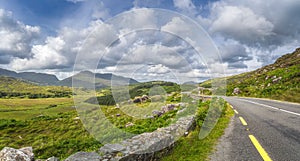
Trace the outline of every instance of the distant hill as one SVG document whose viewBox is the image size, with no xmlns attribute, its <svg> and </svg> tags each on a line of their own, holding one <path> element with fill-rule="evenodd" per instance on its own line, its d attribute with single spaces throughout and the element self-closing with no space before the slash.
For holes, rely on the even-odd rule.
<svg viewBox="0 0 300 161">
<path fill-rule="evenodd" d="M 15 78 L 3 76 L 0 76 L 0 98 L 10 98 L 14 97 L 25 98 L 41 98 L 62 97 L 70 97 L 72 96 L 72 92 L 71 88 L 66 87 L 50 86 L 40 86 Z"/>
<path fill-rule="evenodd" d="M 287 101 L 300 102 L 300 47 L 292 53 L 284 55 L 276 60 L 273 64 L 268 65 L 253 71 L 220 79 L 226 79 L 227 83 L 227 95 L 233 95 L 253 97 L 258 97 L 276 99 L 283 100 Z M 199 84 L 203 87 L 210 88 L 212 79 Z"/>
<path fill-rule="evenodd" d="M 117 76 L 110 73 L 101 74 L 99 73 L 93 73 L 89 71 L 83 71 L 81 72 L 63 80 L 59 81 L 58 84 L 62 86 L 67 86 L 71 87 L 72 85 L 72 80 L 74 81 L 76 86 L 79 87 L 83 87 L 88 88 L 92 87 L 93 83 L 95 83 L 95 88 L 97 89 L 106 87 L 111 86 L 112 80 L 113 78 L 113 83 L 116 85 L 118 85 L 135 84 L 139 82 L 133 79 L 120 76 Z"/>
<path fill-rule="evenodd" d="M 41 85 L 56 85 L 58 82 L 59 81 L 57 77 L 54 75 L 42 73 L 28 72 L 23 72 L 19 73 L 12 71 L 0 68 L 0 76 L 5 76 L 10 77 L 17 78 L 29 81 L 35 83 L 37 83 Z"/>
<path fill-rule="evenodd" d="M 93 83 L 94 76 L 95 78 L 95 85 L 97 89 L 100 88 L 107 87 L 111 85 L 111 80 L 113 77 L 114 83 L 121 84 L 123 85 L 128 83 L 129 81 L 129 84 L 134 84 L 139 82 L 133 79 L 120 76 L 117 76 L 110 73 L 106 73 L 102 74 L 98 73 L 93 73 L 89 71 L 83 71 L 75 75 L 62 80 L 58 80 L 58 78 L 54 75 L 44 73 L 26 72 L 21 72 L 19 73 L 12 71 L 0 68 L 0 76 L 4 76 L 16 78 L 31 82 L 40 85 L 44 85 L 49 86 L 47 85 L 56 86 L 65 86 L 72 87 L 72 79 L 75 78 L 76 84 L 79 87 L 91 87 L 91 83 Z"/>
</svg>

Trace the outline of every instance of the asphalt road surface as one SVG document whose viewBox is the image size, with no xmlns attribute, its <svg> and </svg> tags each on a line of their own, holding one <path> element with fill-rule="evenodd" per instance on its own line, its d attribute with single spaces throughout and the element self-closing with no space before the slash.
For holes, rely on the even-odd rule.
<svg viewBox="0 0 300 161">
<path fill-rule="evenodd" d="M 263 160 L 284 161 L 300 161 L 300 104 L 291 103 L 259 99 L 230 97 L 224 97 L 232 106 L 235 111 L 235 115 L 232 120 L 228 128 L 226 129 L 225 134 L 220 140 L 216 148 L 216 151 L 210 157 L 211 160 L 218 160 L 222 161 L 226 160 L 231 161 L 240 161 L 244 160 L 259 161 Z"/>
</svg>

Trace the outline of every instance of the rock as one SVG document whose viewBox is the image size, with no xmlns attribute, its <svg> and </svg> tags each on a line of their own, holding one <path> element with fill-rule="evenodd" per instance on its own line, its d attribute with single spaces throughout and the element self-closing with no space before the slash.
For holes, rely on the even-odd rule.
<svg viewBox="0 0 300 161">
<path fill-rule="evenodd" d="M 47 159 L 46 161 L 59 161 L 59 159 L 53 156 L 53 157 Z"/>
<path fill-rule="evenodd" d="M 135 98 L 133 101 L 133 103 L 141 103 L 142 102 L 141 98 Z"/>
<path fill-rule="evenodd" d="M 278 83 L 282 78 L 283 77 L 279 77 L 277 78 L 272 80 L 273 83 Z"/>
<path fill-rule="evenodd" d="M 104 153 L 105 154 L 112 153 L 116 153 L 122 151 L 123 151 L 127 148 L 126 147 L 120 144 L 105 144 L 104 146 L 100 148 L 100 152 Z"/>
<path fill-rule="evenodd" d="M 269 76 L 266 76 L 265 80 L 268 80 L 269 78 Z"/>
<path fill-rule="evenodd" d="M 237 87 L 235 88 L 234 89 L 232 94 L 237 95 L 242 93 L 242 91 Z"/>
<path fill-rule="evenodd" d="M 135 125 L 131 122 L 129 122 L 124 126 L 127 127 L 125 128 L 130 127 Z"/>
<path fill-rule="evenodd" d="M 34 155 L 32 147 L 26 147 L 19 149 L 19 150 L 23 152 L 30 157 L 31 160 L 34 160 Z"/>
<path fill-rule="evenodd" d="M 95 152 L 78 152 L 68 157 L 65 161 L 98 161 L 102 160 L 102 157 L 98 154 Z"/>
<path fill-rule="evenodd" d="M 174 110 L 176 106 L 173 104 L 169 104 L 165 106 L 162 106 L 161 111 L 163 111 L 163 113 L 164 113 Z"/>
<path fill-rule="evenodd" d="M 146 101 L 150 98 L 146 95 L 143 95 L 141 99 L 143 100 L 141 101 Z"/>
<path fill-rule="evenodd" d="M 295 57 L 300 58 L 300 54 L 296 54 L 298 55 Z"/>
<path fill-rule="evenodd" d="M 163 113 L 162 111 L 154 110 L 153 109 L 152 113 L 155 117 L 156 116 L 160 117 Z"/>
<path fill-rule="evenodd" d="M 72 120 L 80 120 L 80 117 L 76 117 Z"/>
<path fill-rule="evenodd" d="M 271 78 L 272 79 L 276 79 L 278 77 L 276 75 Z"/>
<path fill-rule="evenodd" d="M 31 156 L 27 154 L 20 150 L 14 149 L 15 148 L 4 147 L 0 152 L 0 161 L 32 161 Z M 26 150 L 28 150 L 27 148 Z"/>
</svg>

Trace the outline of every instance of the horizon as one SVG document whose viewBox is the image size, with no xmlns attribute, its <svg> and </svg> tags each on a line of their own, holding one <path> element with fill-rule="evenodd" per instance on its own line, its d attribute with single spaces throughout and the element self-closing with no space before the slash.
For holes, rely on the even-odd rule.
<svg viewBox="0 0 300 161">
<path fill-rule="evenodd" d="M 300 38 L 299 17 L 297 17 L 299 2 L 289 1 L 270 3 L 274 0 L 269 0 L 264 3 L 253 2 L 249 0 L 241 2 L 235 2 L 228 0 L 183 1 L 177 0 L 155 1 L 128 0 L 120 2 L 105 0 L 93 0 L 89 1 L 81 0 L 47 1 L 49 0 L 33 1 L 11 0 L 13 1 L 0 0 L 0 29 L 3 40 L 0 44 L 0 68 L 18 72 L 32 72 L 53 74 L 60 80 L 72 76 L 74 67 L 76 71 L 89 69 L 98 73 L 110 73 L 144 82 L 156 79 L 177 82 L 199 82 L 213 78 L 229 76 L 251 71 L 272 63 L 282 55 L 293 52 L 298 46 Z M 95 62 L 100 59 L 90 52 L 99 48 L 92 47 L 93 42 L 86 41 L 91 33 L 97 35 L 96 43 L 101 44 L 113 40 L 109 47 L 109 55 L 105 55 L 101 61 Z M 211 49 L 205 49 L 203 44 L 193 44 L 196 40 L 185 39 L 179 35 L 189 32 L 193 35 L 198 34 L 206 41 L 210 41 Z M 119 24 L 117 18 L 127 15 L 133 18 L 135 23 L 125 23 L 117 30 Z M 155 8 L 173 12 L 173 18 L 162 18 Z M 195 23 L 201 27 L 192 31 L 184 31 L 187 28 Z M 281 12 L 271 15 L 266 10 L 281 8 Z M 125 33 L 139 26 L 143 27 L 147 30 Z M 82 60 L 82 64 L 76 65 L 78 57 Z M 94 63 L 95 69 L 88 66 L 90 62 Z M 158 31 L 148 29 L 154 29 L 158 27 Z M 180 23 L 186 18 L 185 23 Z M 82 49 L 82 45 L 88 46 Z M 86 54 L 80 56 L 81 52 Z"/>
</svg>

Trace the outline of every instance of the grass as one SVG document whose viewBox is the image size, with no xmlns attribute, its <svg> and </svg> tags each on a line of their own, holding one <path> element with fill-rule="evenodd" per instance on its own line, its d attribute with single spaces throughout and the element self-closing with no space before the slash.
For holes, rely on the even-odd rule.
<svg viewBox="0 0 300 161">
<path fill-rule="evenodd" d="M 74 111 L 66 113 L 62 113 L 52 117 L 48 116 L 35 117 L 31 119 L 25 121 L 7 120 L 0 120 L 0 149 L 7 146 L 9 147 L 18 148 L 29 146 L 33 147 L 36 158 L 42 158 L 44 159 L 53 156 L 59 157 L 60 159 L 64 159 L 70 155 L 79 151 L 91 151 L 96 150 L 102 146 L 99 142 L 92 137 L 84 128 L 82 124 L 79 120 L 74 119 L 78 114 Z"/>
<path fill-rule="evenodd" d="M 30 119 L 34 117 L 42 115 L 53 116 L 57 115 L 59 113 L 74 111 L 73 104 L 73 99 L 71 98 L 53 98 L 31 99 L 19 99 L 15 98 L 17 99 L 0 99 L 0 119 L 8 119 L 23 120 Z"/>
<path fill-rule="evenodd" d="M 83 109 L 75 110 L 72 98 L 53 98 L 23 99 L 17 98 L 11 99 L 0 99 L 0 149 L 7 146 L 9 147 L 18 148 L 29 146 L 33 147 L 36 158 L 44 159 L 53 156 L 63 159 L 79 151 L 95 151 L 101 147 L 98 134 L 103 138 L 110 138 L 116 131 L 110 130 L 112 125 L 131 134 L 139 134 L 145 132 L 150 132 L 162 127 L 169 125 L 175 118 L 177 110 L 171 111 L 160 117 L 148 118 L 141 119 L 142 115 L 134 117 L 129 113 L 140 113 L 143 109 L 146 114 L 153 109 L 160 109 L 161 106 L 171 102 L 175 103 L 179 101 L 177 97 L 181 96 L 178 94 L 173 94 L 168 99 L 169 101 L 163 103 L 159 102 L 155 102 L 136 105 L 134 104 L 123 104 L 118 108 L 115 106 L 100 106 L 86 103 Z M 101 116 L 100 111 L 104 114 L 106 120 L 109 120 L 109 124 L 104 123 L 100 120 L 93 122 L 94 119 Z M 98 128 L 109 125 L 107 133 L 101 133 Z M 132 126 L 126 127 L 127 123 L 132 123 Z M 76 119 L 79 115 L 82 120 Z M 81 121 L 86 122 L 84 127 Z M 90 130 L 87 126 L 92 127 Z M 95 131 L 97 133 L 89 133 Z"/>
<path fill-rule="evenodd" d="M 199 138 L 199 134 L 201 126 L 206 115 L 206 112 L 208 107 L 208 103 L 207 102 L 203 104 L 202 103 L 201 107 L 198 112 L 197 123 L 196 129 L 193 131 L 186 137 L 179 139 L 174 148 L 168 155 L 162 158 L 162 161 L 175 161 L 173 160 L 180 161 L 195 161 L 195 160 L 199 161 L 203 161 L 208 160 L 209 155 L 213 152 L 215 146 L 218 140 L 224 133 L 225 128 L 227 127 L 230 121 L 230 119 L 233 115 L 234 114 L 232 110 L 229 106 L 230 105 L 226 104 L 222 114 L 216 125 L 209 135 L 205 138 L 201 140 Z"/>
<path fill-rule="evenodd" d="M 0 76 L 0 98 L 42 98 L 63 97 L 71 97 L 72 93 L 72 89 L 68 87 L 56 86 L 39 86 L 35 84 L 18 79 L 9 77 Z"/>
</svg>

